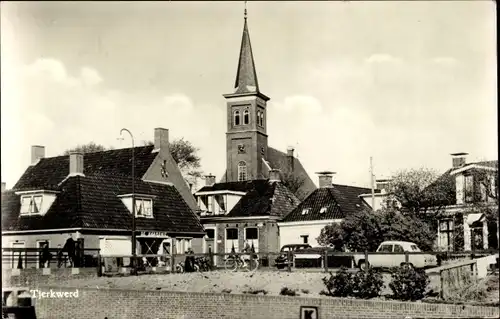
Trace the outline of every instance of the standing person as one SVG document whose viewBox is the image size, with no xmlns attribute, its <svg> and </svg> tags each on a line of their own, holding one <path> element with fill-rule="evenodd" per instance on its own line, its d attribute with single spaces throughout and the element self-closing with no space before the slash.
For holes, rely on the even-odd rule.
<svg viewBox="0 0 500 319">
<path fill-rule="evenodd" d="M 57 247 L 58 251 L 57 252 L 57 258 L 58 262 L 57 267 L 60 268 L 63 262 L 63 250 L 60 244 L 58 244 Z"/>
<path fill-rule="evenodd" d="M 72 234 L 70 234 L 63 248 L 63 251 L 66 251 L 68 255 L 68 260 L 70 264 L 70 268 L 74 266 L 75 252 L 75 242 L 72 237 Z"/>
<path fill-rule="evenodd" d="M 43 264 L 42 264 L 44 268 L 49 268 L 51 259 L 52 259 L 52 255 L 50 252 L 49 247 L 49 243 L 50 242 L 46 241 L 43 248 L 42 253 L 43 260 Z"/>
</svg>

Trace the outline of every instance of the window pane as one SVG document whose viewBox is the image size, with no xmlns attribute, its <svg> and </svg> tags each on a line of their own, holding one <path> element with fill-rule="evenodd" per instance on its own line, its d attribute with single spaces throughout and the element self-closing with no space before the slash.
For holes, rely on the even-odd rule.
<svg viewBox="0 0 500 319">
<path fill-rule="evenodd" d="M 29 212 L 30 205 L 31 201 L 31 197 L 25 196 L 27 197 L 22 197 L 21 204 L 21 213 L 24 214 L 28 214 Z"/>
<path fill-rule="evenodd" d="M 394 252 L 401 253 L 405 252 L 404 251 L 403 247 L 402 247 L 399 245 L 394 245 Z"/>
<path fill-rule="evenodd" d="M 238 230 L 236 229 L 226 229 L 227 237 L 228 240 L 233 240 L 238 239 Z"/>
<path fill-rule="evenodd" d="M 213 229 L 208 229 L 206 230 L 207 236 L 210 239 L 214 239 L 215 237 L 215 230 Z"/>
<path fill-rule="evenodd" d="M 381 252 L 392 252 L 392 245 L 382 245 L 379 250 Z"/>
<path fill-rule="evenodd" d="M 43 196 L 34 196 L 34 202 L 33 213 L 39 213 L 41 209 L 42 202 Z"/>
<path fill-rule="evenodd" d="M 258 239 L 258 229 L 256 228 L 246 228 L 245 233 L 246 231 L 246 239 L 249 240 L 254 239 Z"/>
<path fill-rule="evenodd" d="M 144 215 L 148 216 L 152 216 L 152 200 L 144 200 Z"/>
</svg>

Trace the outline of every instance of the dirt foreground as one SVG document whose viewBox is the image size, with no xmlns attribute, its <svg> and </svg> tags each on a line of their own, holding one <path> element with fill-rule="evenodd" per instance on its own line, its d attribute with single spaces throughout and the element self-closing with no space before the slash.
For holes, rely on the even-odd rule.
<svg viewBox="0 0 500 319">
<path fill-rule="evenodd" d="M 272 271 L 243 272 L 215 271 L 202 273 L 168 274 L 149 275 L 118 277 L 102 277 L 93 279 L 77 280 L 70 280 L 67 285 L 73 287 L 133 289 L 142 290 L 159 290 L 214 293 L 227 292 L 241 294 L 253 290 L 264 290 L 269 295 L 279 295 L 282 288 L 286 287 L 297 291 L 299 296 L 320 297 L 320 292 L 325 289 L 322 279 L 327 274 L 314 272 L 282 272 Z M 389 296 L 392 292 L 388 286 L 391 279 L 390 274 L 383 274 L 386 286 L 382 293 Z M 436 291 L 439 278 L 431 277 L 431 286 Z"/>
</svg>

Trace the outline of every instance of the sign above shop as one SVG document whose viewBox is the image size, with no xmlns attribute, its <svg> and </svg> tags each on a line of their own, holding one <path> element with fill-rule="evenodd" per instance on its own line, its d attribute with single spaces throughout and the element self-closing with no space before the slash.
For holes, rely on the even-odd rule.
<svg viewBox="0 0 500 319">
<path fill-rule="evenodd" d="M 137 237 L 141 237 L 158 238 L 164 238 L 169 237 L 166 232 L 158 232 L 154 231 L 150 232 L 146 231 L 141 231 L 140 235 Z"/>
</svg>

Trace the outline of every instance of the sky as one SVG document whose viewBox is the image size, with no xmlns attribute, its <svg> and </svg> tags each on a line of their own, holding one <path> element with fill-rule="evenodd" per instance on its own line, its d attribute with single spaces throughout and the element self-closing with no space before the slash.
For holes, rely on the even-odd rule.
<svg viewBox="0 0 500 319">
<path fill-rule="evenodd" d="M 270 146 L 285 151 L 290 145 L 316 184 L 316 171 L 335 171 L 334 183 L 363 186 L 370 186 L 370 156 L 376 178 L 387 178 L 399 170 L 425 167 L 441 172 L 451 167 L 451 152 L 468 152 L 470 161 L 497 158 L 496 30 L 495 1 L 469 1 L 275 2 L 248 2 L 248 23 L 260 90 L 269 97 L 267 123 Z M 1 177 L 10 189 L 30 163 L 30 145 L 45 145 L 47 157 L 61 155 L 66 149 L 92 141 L 105 146 L 130 147 L 130 139 L 118 140 L 120 129 L 125 127 L 133 132 L 136 145 L 153 138 L 154 127 L 169 128 L 171 139 L 183 137 L 198 147 L 203 171 L 221 177 L 225 169 L 226 102 L 222 95 L 233 92 L 243 25 L 244 2 L 1 2 Z"/>
</svg>

